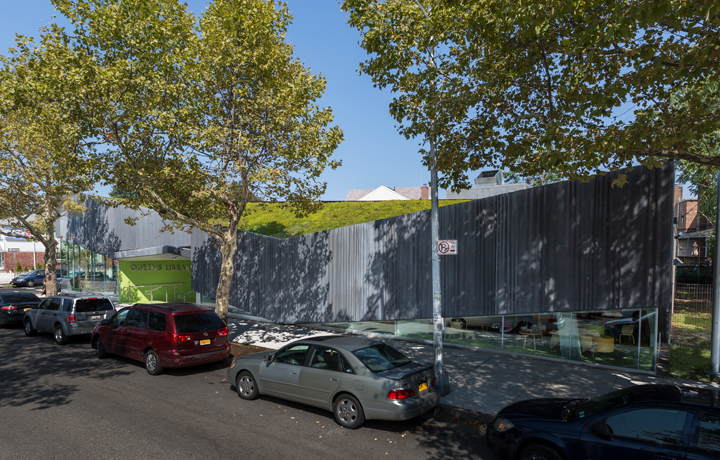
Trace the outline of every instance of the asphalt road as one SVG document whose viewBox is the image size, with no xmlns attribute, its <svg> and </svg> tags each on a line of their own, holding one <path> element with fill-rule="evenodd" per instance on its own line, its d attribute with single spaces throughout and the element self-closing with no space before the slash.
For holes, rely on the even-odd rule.
<svg viewBox="0 0 720 460">
<path fill-rule="evenodd" d="M 35 338 L 25 337 L 21 328 L 0 328 L 0 459 L 95 459 L 100 458 L 205 459 L 255 459 L 354 458 L 433 459 L 466 458 L 498 460 L 485 446 L 483 430 L 429 415 L 404 422 L 368 421 L 362 429 L 344 430 L 335 423 L 330 412 L 269 397 L 253 401 L 242 401 L 227 380 L 226 365 L 215 364 L 180 370 L 169 370 L 159 376 L 149 376 L 141 363 L 118 357 L 98 360 L 87 338 L 75 338 L 66 346 L 55 345 L 49 333 L 41 333 Z"/>
</svg>

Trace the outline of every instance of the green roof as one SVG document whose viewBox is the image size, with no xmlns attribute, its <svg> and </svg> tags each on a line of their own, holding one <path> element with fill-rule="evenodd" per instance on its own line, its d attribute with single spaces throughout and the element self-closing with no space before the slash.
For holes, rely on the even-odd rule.
<svg viewBox="0 0 720 460">
<path fill-rule="evenodd" d="M 364 201 L 332 202 L 324 203 L 322 209 L 305 217 L 298 218 L 292 209 L 284 208 L 278 203 L 261 205 L 257 203 L 249 203 L 239 229 L 277 238 L 286 238 L 306 234 L 383 219 L 430 209 L 431 205 L 430 200 L 394 200 L 392 201 Z M 465 202 L 469 200 L 439 200 L 439 207 Z"/>
</svg>

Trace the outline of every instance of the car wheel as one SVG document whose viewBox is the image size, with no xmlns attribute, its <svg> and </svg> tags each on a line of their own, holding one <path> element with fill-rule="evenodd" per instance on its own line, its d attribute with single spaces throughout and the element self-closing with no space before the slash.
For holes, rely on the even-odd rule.
<svg viewBox="0 0 720 460">
<path fill-rule="evenodd" d="M 159 359 L 155 351 L 149 350 L 144 357 L 144 361 L 147 372 L 151 375 L 158 375 L 162 373 L 163 369 L 160 364 Z"/>
<path fill-rule="evenodd" d="M 353 429 L 359 428 L 364 422 L 364 414 L 361 406 L 357 399 L 352 396 L 347 394 L 343 394 L 336 399 L 333 408 L 334 417 L 336 422 L 340 425 L 346 428 Z"/>
<path fill-rule="evenodd" d="M 259 390 L 257 386 L 256 382 L 252 374 L 247 371 L 242 371 L 238 376 L 236 380 L 236 389 L 238 394 L 242 399 L 249 400 L 253 400 L 259 398 Z"/>
<path fill-rule="evenodd" d="M 66 335 L 65 335 L 61 325 L 56 325 L 54 329 L 54 337 L 56 344 L 60 345 L 64 345 L 68 343 L 68 339 Z"/>
<path fill-rule="evenodd" d="M 523 449 L 520 456 L 520 460 L 563 460 L 563 457 L 553 448 L 549 446 L 541 444 L 531 444 Z"/>
<path fill-rule="evenodd" d="M 103 359 L 107 357 L 107 355 L 102 339 L 98 338 L 97 341 L 96 345 L 97 357 L 99 359 Z"/>
<path fill-rule="evenodd" d="M 25 335 L 29 337 L 33 337 L 37 335 L 37 331 L 33 326 L 31 320 L 30 321 L 29 319 L 25 321 L 24 329 L 25 333 Z"/>
<path fill-rule="evenodd" d="M 30 280 L 28 280 L 26 284 L 26 287 L 34 287 L 34 281 Z"/>
</svg>

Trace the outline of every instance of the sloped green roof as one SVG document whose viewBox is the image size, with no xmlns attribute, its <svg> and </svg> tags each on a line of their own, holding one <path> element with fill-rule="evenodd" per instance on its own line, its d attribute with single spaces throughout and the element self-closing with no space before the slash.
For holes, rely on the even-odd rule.
<svg viewBox="0 0 720 460">
<path fill-rule="evenodd" d="M 430 209 L 432 203 L 428 200 L 399 200 L 397 201 L 383 201 L 371 202 L 367 201 L 335 202 L 324 203 L 323 208 L 317 212 L 305 217 L 297 218 L 292 210 L 275 203 L 262 205 L 255 203 L 249 204 L 240 227 L 243 230 L 277 238 L 286 238 L 306 234 L 388 218 Z M 465 202 L 469 200 L 440 200 L 439 207 Z"/>
</svg>

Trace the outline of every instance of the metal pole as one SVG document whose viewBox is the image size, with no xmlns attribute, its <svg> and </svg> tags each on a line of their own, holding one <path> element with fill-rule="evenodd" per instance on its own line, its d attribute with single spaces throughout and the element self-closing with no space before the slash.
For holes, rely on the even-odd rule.
<svg viewBox="0 0 720 460">
<path fill-rule="evenodd" d="M 713 262 L 713 303 L 712 326 L 711 351 L 711 368 L 708 374 L 713 375 L 720 376 L 720 243 L 718 237 L 720 226 L 720 170 L 718 173 L 717 206 L 715 232 L 715 256 Z"/>
<path fill-rule="evenodd" d="M 435 373 L 440 386 L 440 393 L 444 396 L 450 392 L 449 382 L 444 374 L 443 358 L 442 329 L 444 322 L 442 315 L 440 273 L 440 262 L 437 247 L 439 235 L 438 200 L 437 155 L 435 140 L 431 138 L 430 142 L 431 166 L 431 212 L 432 268 L 433 306 L 433 340 L 435 359 Z"/>
</svg>

